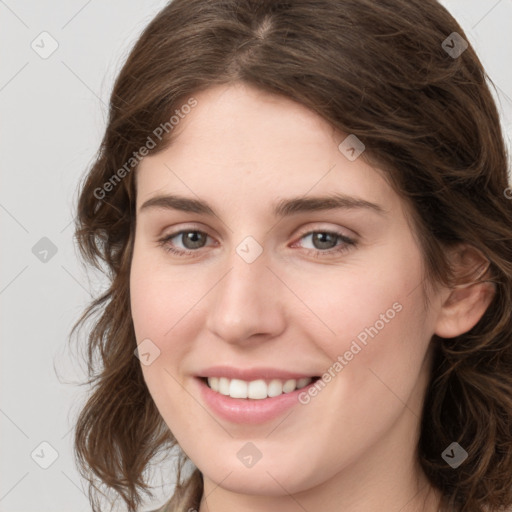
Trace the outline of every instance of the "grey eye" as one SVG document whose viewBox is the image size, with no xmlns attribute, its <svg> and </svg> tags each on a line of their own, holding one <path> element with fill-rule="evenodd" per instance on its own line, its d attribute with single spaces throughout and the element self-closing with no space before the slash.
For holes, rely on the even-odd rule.
<svg viewBox="0 0 512 512">
<path fill-rule="evenodd" d="M 340 236 L 334 233 L 324 232 L 314 232 L 304 236 L 303 238 L 311 237 L 312 244 L 314 249 L 330 249 L 335 247 Z"/>
<path fill-rule="evenodd" d="M 206 234 L 199 231 L 185 231 L 176 235 L 181 238 L 184 248 L 189 249 L 197 249 L 203 247 L 206 242 L 207 236 Z"/>
</svg>

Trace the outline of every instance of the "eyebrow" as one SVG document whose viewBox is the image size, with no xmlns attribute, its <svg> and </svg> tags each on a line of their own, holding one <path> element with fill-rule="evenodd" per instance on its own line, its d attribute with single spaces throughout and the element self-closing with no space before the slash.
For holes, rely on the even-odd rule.
<svg viewBox="0 0 512 512">
<path fill-rule="evenodd" d="M 340 209 L 350 210 L 361 209 L 372 211 L 380 215 L 385 215 L 387 212 L 383 207 L 375 203 L 359 198 L 357 198 L 342 194 L 332 194 L 324 196 L 299 197 L 287 199 L 282 199 L 273 205 L 273 214 L 277 217 L 284 217 L 306 212 L 321 211 Z M 148 200 L 141 205 L 139 212 L 155 209 L 175 210 L 211 216 L 216 216 L 213 208 L 205 201 L 178 195 L 158 195 Z"/>
</svg>

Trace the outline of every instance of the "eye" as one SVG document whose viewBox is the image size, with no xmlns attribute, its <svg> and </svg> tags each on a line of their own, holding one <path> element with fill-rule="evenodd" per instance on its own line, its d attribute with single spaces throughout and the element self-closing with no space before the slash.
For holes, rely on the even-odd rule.
<svg viewBox="0 0 512 512">
<path fill-rule="evenodd" d="M 198 253 L 197 249 L 203 248 L 209 235 L 201 231 L 197 230 L 183 230 L 169 235 L 163 238 L 158 241 L 159 245 L 163 247 L 163 249 L 174 254 L 186 256 L 197 255 L 193 253 Z M 183 248 L 176 247 L 177 243 L 172 241 L 175 239 L 181 242 Z"/>
<path fill-rule="evenodd" d="M 350 249 L 350 247 L 356 245 L 356 241 L 348 237 L 341 233 L 333 231 L 320 231 L 311 231 L 302 235 L 299 240 L 305 240 L 309 238 L 312 246 L 312 248 L 305 248 L 310 252 L 317 256 L 329 255 L 342 253 Z"/>
</svg>

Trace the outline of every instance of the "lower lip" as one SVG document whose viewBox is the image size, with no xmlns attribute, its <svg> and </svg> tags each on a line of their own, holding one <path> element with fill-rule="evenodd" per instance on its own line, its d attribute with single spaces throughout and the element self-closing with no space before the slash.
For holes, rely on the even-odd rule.
<svg viewBox="0 0 512 512">
<path fill-rule="evenodd" d="M 278 396 L 261 399 L 245 399 L 233 398 L 221 394 L 213 390 L 200 378 L 196 378 L 199 384 L 202 397 L 211 410 L 218 416 L 231 422 L 238 423 L 253 424 L 264 423 L 277 417 L 295 405 L 300 405 L 298 398 L 299 394 L 307 392 L 309 387 L 314 385 L 315 381 L 304 387 L 289 393 L 284 393 Z"/>
</svg>

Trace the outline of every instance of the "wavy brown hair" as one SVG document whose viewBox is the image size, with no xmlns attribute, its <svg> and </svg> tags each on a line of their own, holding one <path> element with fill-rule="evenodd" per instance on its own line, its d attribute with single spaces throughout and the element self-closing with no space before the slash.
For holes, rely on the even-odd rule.
<svg viewBox="0 0 512 512">
<path fill-rule="evenodd" d="M 443 509 L 461 512 L 497 511 L 512 504 L 512 201 L 506 198 L 508 157 L 497 110 L 483 66 L 471 45 L 458 57 L 450 56 L 441 44 L 454 31 L 467 40 L 463 30 L 443 6 L 434 0 L 299 0 L 287 2 L 255 0 L 173 0 L 152 20 L 135 44 L 117 78 L 110 99 L 108 122 L 97 157 L 80 186 L 75 235 L 84 261 L 106 272 L 110 288 L 90 304 L 72 331 L 94 318 L 87 337 L 87 360 L 91 393 L 76 422 L 75 451 L 80 472 L 88 479 L 91 504 L 98 511 L 101 488 L 123 499 L 130 512 L 135 512 L 150 488 L 144 476 L 155 456 L 178 445 L 155 406 L 143 378 L 139 360 L 133 355 L 137 344 L 131 319 L 129 279 L 135 224 L 135 168 L 132 159 L 151 138 L 156 144 L 149 154 L 164 150 L 173 139 L 171 128 L 160 141 L 154 132 L 195 94 L 214 85 L 241 81 L 268 92 L 287 97 L 311 109 L 343 133 L 355 134 L 367 147 L 363 156 L 385 170 L 390 183 L 413 211 L 412 224 L 421 245 L 426 267 L 426 283 L 458 284 L 447 260 L 447 248 L 463 242 L 476 247 L 490 262 L 488 277 L 495 285 L 495 296 L 481 320 L 471 331 L 452 339 L 433 338 L 435 357 L 422 415 L 418 459 L 431 484 L 443 494 Z M 178 485 L 167 510 L 178 511 L 199 507 L 202 489 L 202 475 L 196 469 Z M 444 462 L 440 454 L 456 440 L 470 455 L 456 471 Z M 186 457 L 182 452 L 178 466 L 181 471 Z"/>
</svg>

